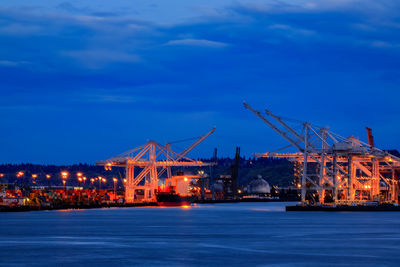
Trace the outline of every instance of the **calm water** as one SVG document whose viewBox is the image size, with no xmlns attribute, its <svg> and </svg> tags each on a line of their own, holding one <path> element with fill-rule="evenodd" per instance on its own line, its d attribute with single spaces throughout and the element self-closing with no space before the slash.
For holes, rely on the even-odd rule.
<svg viewBox="0 0 400 267">
<path fill-rule="evenodd" d="M 110 266 L 129 265 L 190 266 L 194 265 L 213 266 L 242 266 L 246 265 L 259 266 L 267 265 L 340 266 L 400 266 L 400 212 L 362 213 L 284 212 L 284 203 L 242 203 L 238 204 L 198 205 L 188 209 L 180 208 L 136 208 L 102 209 L 75 211 L 53 211 L 14 213 L 0 213 L 0 266 L 41 265 L 65 266 L 70 265 L 106 265 Z"/>
</svg>

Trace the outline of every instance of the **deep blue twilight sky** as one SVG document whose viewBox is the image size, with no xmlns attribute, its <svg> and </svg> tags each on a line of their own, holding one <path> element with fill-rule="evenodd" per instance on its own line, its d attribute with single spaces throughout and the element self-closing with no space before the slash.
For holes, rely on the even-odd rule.
<svg viewBox="0 0 400 267">
<path fill-rule="evenodd" d="M 372 126 L 377 145 L 382 148 L 400 148 L 400 1 L 396 0 L 217 0 L 113 0 L 83 0 L 69 1 L 47 0 L 0 0 L 0 162 L 22 162 L 63 164 L 82 162 L 90 163 L 113 156 L 152 139 L 162 143 L 202 135 L 216 125 L 217 131 L 193 152 L 191 157 L 210 157 L 214 147 L 218 147 L 220 155 L 233 156 L 235 147 L 239 144 L 247 157 L 253 152 L 271 151 L 287 143 L 242 106 L 243 99 L 258 109 L 268 108 L 280 115 L 330 126 L 333 131 L 344 136 L 355 135 L 365 140 L 365 126 Z"/>
</svg>

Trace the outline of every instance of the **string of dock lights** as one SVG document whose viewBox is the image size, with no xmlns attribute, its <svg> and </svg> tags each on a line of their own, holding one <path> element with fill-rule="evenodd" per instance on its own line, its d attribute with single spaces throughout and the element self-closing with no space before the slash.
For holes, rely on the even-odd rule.
<svg viewBox="0 0 400 267">
<path fill-rule="evenodd" d="M 25 171 L 18 171 L 15 175 L 20 186 L 23 186 L 23 178 L 28 177 L 32 179 L 32 183 L 35 184 L 38 178 L 42 177 L 46 179 L 49 186 L 50 186 L 50 182 L 53 175 L 51 174 L 32 173 L 30 174 L 25 173 Z M 98 189 L 101 189 L 101 184 L 107 184 L 107 178 L 100 176 L 90 178 L 86 176 L 83 172 L 77 171 L 75 175 L 80 186 L 85 185 L 86 181 L 90 182 L 93 186 L 96 181 L 99 181 L 99 185 Z M 59 177 L 61 177 L 63 187 L 65 193 L 66 192 L 67 186 L 67 182 L 71 175 L 69 171 L 65 170 L 61 170 L 59 173 Z M 117 187 L 118 183 L 118 177 L 112 177 L 112 179 L 115 191 Z M 121 178 L 121 181 L 125 187 L 127 180 Z M 0 173 L 0 178 L 5 177 L 5 173 Z"/>
</svg>

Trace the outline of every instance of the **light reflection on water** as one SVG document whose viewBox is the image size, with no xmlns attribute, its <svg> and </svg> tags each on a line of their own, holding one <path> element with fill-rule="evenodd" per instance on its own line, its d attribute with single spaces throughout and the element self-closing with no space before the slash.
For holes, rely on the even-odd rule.
<svg viewBox="0 0 400 267">
<path fill-rule="evenodd" d="M 52 211 L 15 213 L 0 213 L 0 266 L 15 265 L 87 265 L 159 265 L 163 266 L 180 265 L 232 266 L 245 265 L 292 265 L 315 266 L 328 265 L 397 266 L 400 261 L 400 213 L 394 212 L 288 212 L 284 212 L 285 203 L 243 203 L 198 205 L 186 207 L 159 208 L 155 207 Z"/>
</svg>

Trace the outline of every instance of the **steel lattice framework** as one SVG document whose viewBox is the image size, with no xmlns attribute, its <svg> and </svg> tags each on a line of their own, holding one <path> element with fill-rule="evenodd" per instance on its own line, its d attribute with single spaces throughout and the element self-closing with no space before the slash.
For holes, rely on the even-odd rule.
<svg viewBox="0 0 400 267">
<path fill-rule="evenodd" d="M 171 150 L 171 144 L 162 145 L 154 141 L 149 141 L 145 144 L 128 151 L 119 155 L 106 160 L 97 162 L 97 165 L 101 165 L 108 169 L 115 167 L 125 167 L 126 173 L 126 178 L 125 199 L 126 203 L 131 203 L 140 201 L 147 202 L 152 202 L 156 201 L 155 197 L 155 193 L 159 185 L 159 179 L 171 178 L 171 167 L 184 167 L 207 166 L 213 165 L 215 163 L 207 163 L 191 159 L 186 156 L 189 152 L 211 134 L 215 131 L 215 127 L 205 135 L 196 140 L 191 146 L 179 153 Z M 137 190 L 144 190 L 144 198 L 140 200 L 136 197 Z M 134 170 L 138 171 L 137 175 Z"/>
<path fill-rule="evenodd" d="M 307 122 L 301 123 L 301 131 L 296 130 L 288 125 L 282 118 L 273 114 L 270 110 L 265 110 L 265 116 L 244 102 L 244 107 L 248 109 L 290 143 L 289 147 L 295 147 L 299 152 L 295 153 L 255 153 L 256 157 L 279 157 L 286 158 L 295 163 L 295 170 L 299 180 L 297 185 L 301 190 L 301 200 L 303 205 L 307 203 L 322 204 L 332 203 L 339 205 L 345 205 L 364 204 L 369 201 L 378 201 L 382 203 L 398 203 L 399 188 L 398 177 L 400 170 L 400 158 L 363 142 L 354 137 L 345 138 L 332 132 L 326 127 L 318 127 Z M 270 118 L 277 122 L 275 125 Z"/>
</svg>

